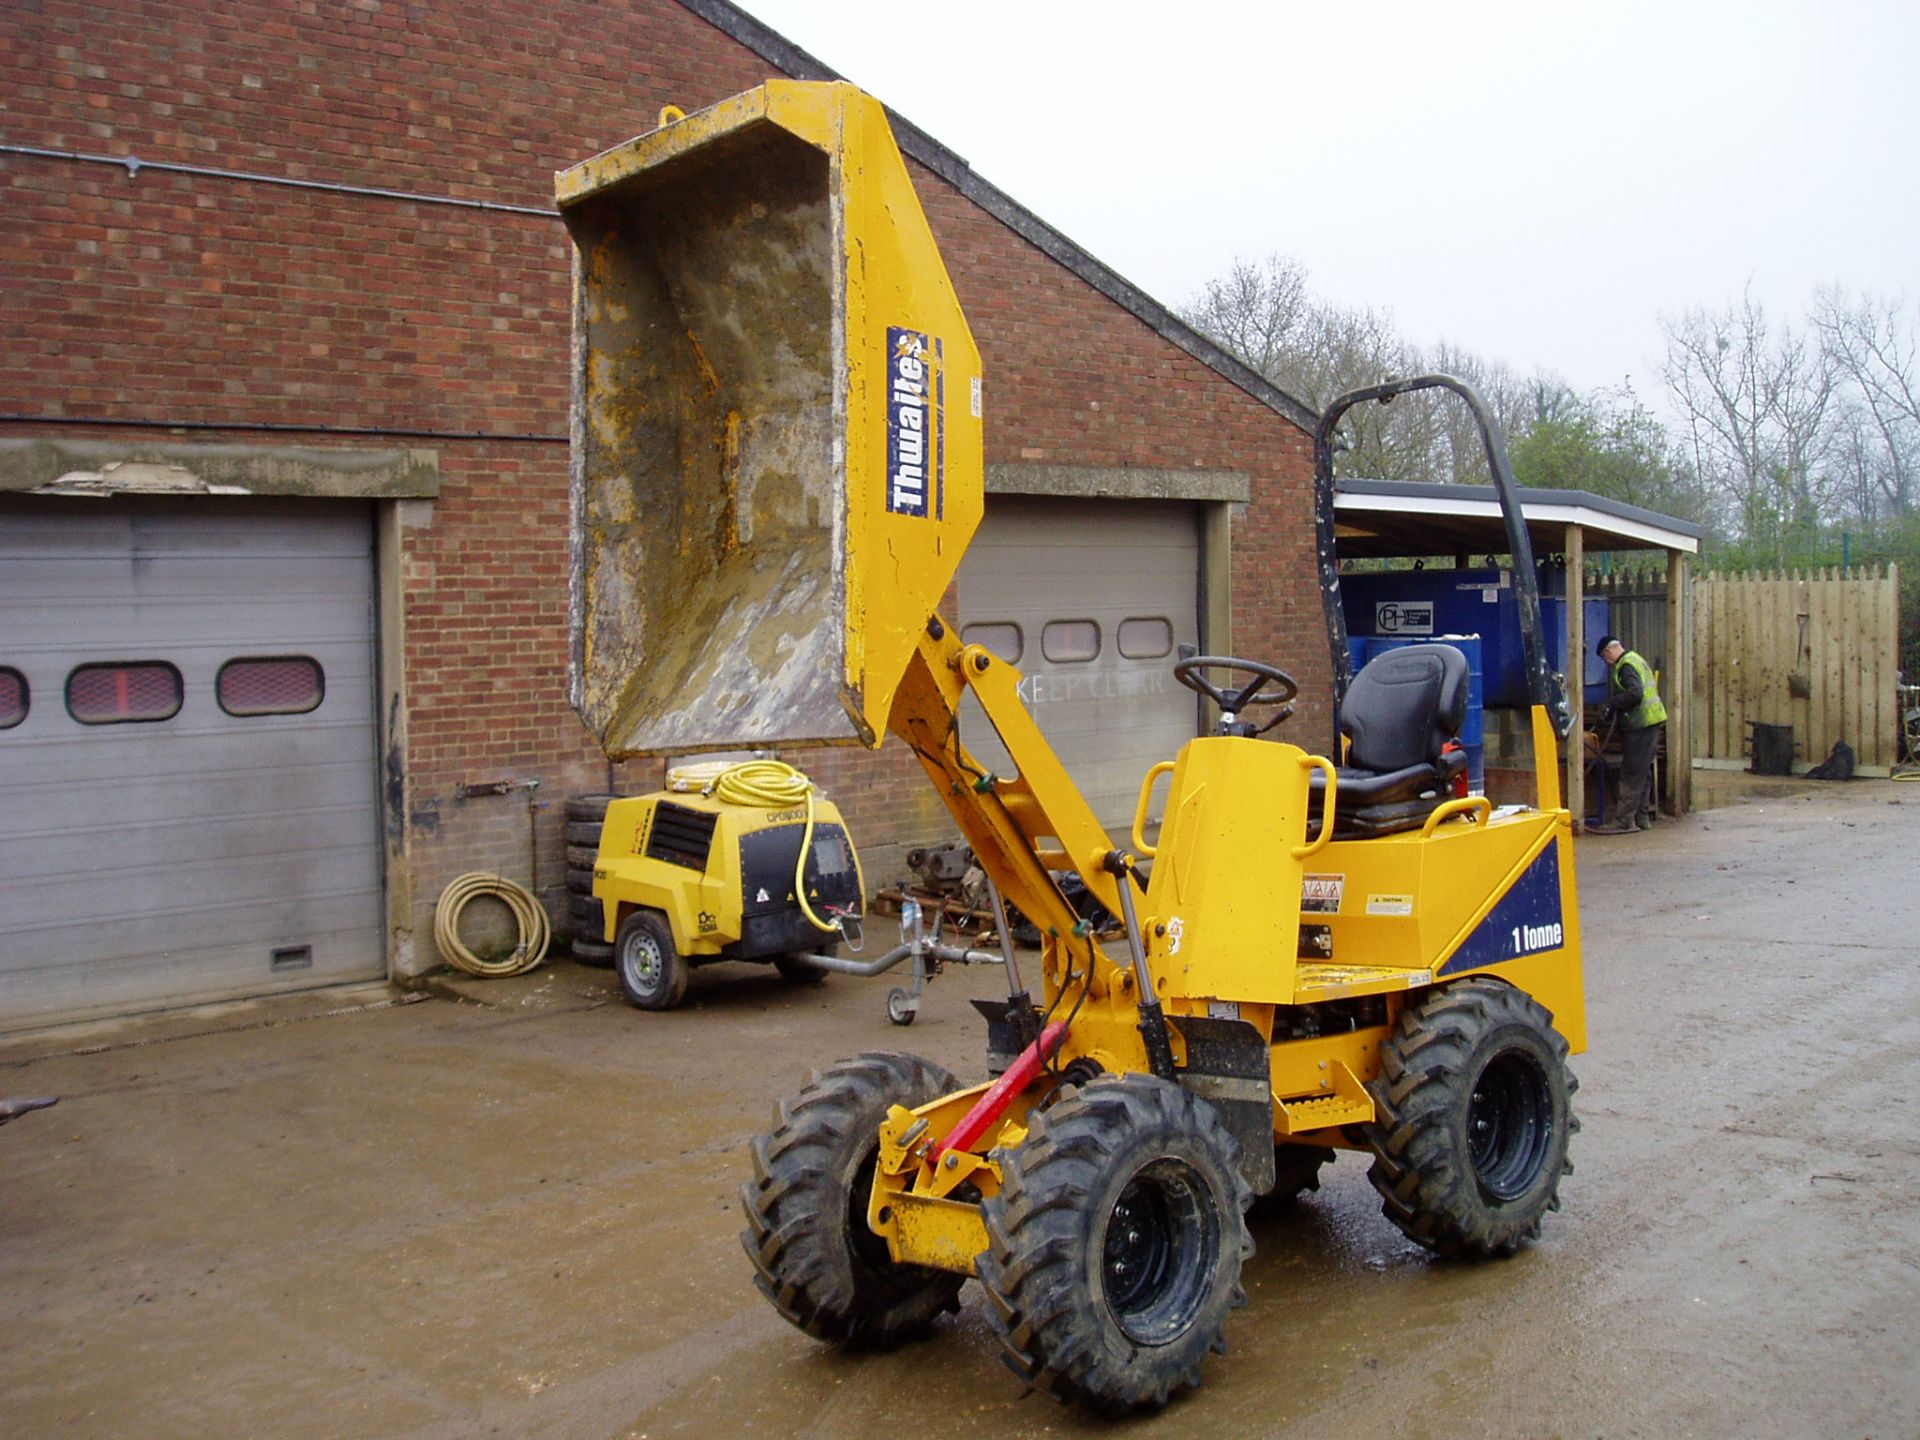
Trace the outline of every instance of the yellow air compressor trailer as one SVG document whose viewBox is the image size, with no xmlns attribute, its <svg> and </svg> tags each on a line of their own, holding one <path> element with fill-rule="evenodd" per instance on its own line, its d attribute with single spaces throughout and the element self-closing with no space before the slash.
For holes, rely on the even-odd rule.
<svg viewBox="0 0 1920 1440">
<path fill-rule="evenodd" d="M 859 929 L 864 887 L 856 851 L 836 806 L 816 796 L 806 776 L 777 762 L 763 760 L 676 768 L 669 772 L 666 790 L 609 803 L 594 867 L 593 895 L 600 900 L 618 982 L 630 1003 L 642 1009 L 672 1009 L 682 1001 L 691 969 L 718 960 L 770 962 L 788 980 L 803 983 L 825 977 L 844 928 Z"/>
<path fill-rule="evenodd" d="M 1131 843 L 1108 836 L 1018 697 L 1019 673 L 934 614 L 982 512 L 980 361 L 879 104 L 848 85 L 777 81 L 619 146 L 558 176 L 557 196 L 575 244 L 574 657 L 575 704 L 610 753 L 901 739 L 915 753 L 991 881 L 1043 931 L 1035 992 L 1011 962 L 1007 1001 L 987 1007 L 990 1077 L 970 1087 L 918 1057 L 874 1052 L 829 1068 L 780 1108 L 742 1192 L 755 1281 L 782 1315 L 814 1337 L 844 1345 L 885 1345 L 924 1330 L 978 1276 L 1009 1364 L 1031 1386 L 1111 1413 L 1156 1407 L 1193 1384 L 1242 1295 L 1250 1199 L 1305 1188 L 1336 1149 L 1367 1151 L 1388 1219 L 1438 1254 L 1502 1256 L 1534 1237 L 1557 1197 L 1574 1122 L 1567 1057 L 1585 1044 L 1571 820 L 1556 788 L 1555 738 L 1571 720 L 1543 657 L 1530 553 L 1499 432 L 1470 388 L 1427 376 L 1344 395 L 1323 415 L 1316 437 L 1316 524 L 1341 733 L 1319 750 L 1264 735 L 1290 713 L 1294 682 L 1266 661 L 1188 655 L 1174 673 L 1220 707 L 1217 725 L 1145 774 Z M 1474 410 L 1504 503 L 1531 677 L 1536 801 L 1500 810 L 1456 791 L 1466 676 L 1452 649 L 1408 647 L 1349 676 L 1333 548 L 1333 434 L 1350 406 L 1436 386 Z M 1054 882 L 1071 871 L 1126 925 L 1124 943 L 1100 944 Z M 970 694 L 1013 761 L 1014 775 L 992 774 L 969 749 L 958 718 Z M 1162 785 L 1164 824 L 1150 846 L 1141 822 Z"/>
</svg>

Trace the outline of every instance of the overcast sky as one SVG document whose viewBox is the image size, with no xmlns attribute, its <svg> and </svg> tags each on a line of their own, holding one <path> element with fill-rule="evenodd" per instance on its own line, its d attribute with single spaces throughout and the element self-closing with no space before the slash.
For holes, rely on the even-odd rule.
<svg viewBox="0 0 1920 1440">
<path fill-rule="evenodd" d="M 1920 2 L 1763 3 L 1338 3 L 1175 0 L 1146 4 L 1049 0 L 943 5 L 872 0 L 744 0 L 751 13 L 942 140 L 984 177 L 1161 301 L 1178 307 L 1235 259 L 1279 251 L 1302 261 L 1320 298 L 1388 308 L 1407 341 L 1450 341 L 1525 373 L 1546 367 L 1587 389 L 1631 378 L 1648 400 L 1659 398 L 1660 314 L 1733 300 L 1748 282 L 1771 313 L 1796 322 L 1816 286 L 1837 282 L 1894 296 L 1920 287 Z"/>
</svg>

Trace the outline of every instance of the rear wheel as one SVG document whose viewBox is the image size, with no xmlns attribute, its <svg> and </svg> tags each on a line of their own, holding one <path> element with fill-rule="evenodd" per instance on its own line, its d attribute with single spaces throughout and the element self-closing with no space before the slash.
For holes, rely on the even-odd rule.
<svg viewBox="0 0 1920 1440">
<path fill-rule="evenodd" d="M 893 1262 L 885 1243 L 867 1224 L 867 1209 L 878 1151 L 878 1128 L 892 1104 L 917 1107 L 959 1088 L 950 1072 L 916 1056 L 875 1051 L 835 1065 L 778 1108 L 775 1128 L 752 1143 L 753 1177 L 740 1191 L 748 1227 L 740 1238 L 756 1269 L 755 1284 L 785 1319 L 816 1339 L 863 1348 L 885 1348 L 925 1331 L 937 1316 L 956 1309 L 964 1275 Z"/>
<path fill-rule="evenodd" d="M 1009 1366 L 1028 1383 L 1065 1401 L 1078 1401 L 1110 1413 L 1161 1408 L 1176 1391 L 1197 1386 L 1205 1354 L 1224 1348 L 1223 1329 L 1230 1310 L 1244 1304 L 1240 1269 L 1251 1248 L 1243 1215 L 1251 1195 L 1239 1174 L 1233 1142 L 1208 1103 L 1165 1081 L 1135 1074 L 1095 1078 L 1034 1117 L 1025 1143 L 1000 1155 L 1005 1183 L 982 1204 L 990 1243 L 976 1263 Z"/>
<path fill-rule="evenodd" d="M 1552 1027 L 1550 1014 L 1522 990 L 1483 975 L 1446 986 L 1405 1011 L 1381 1053 L 1382 1075 L 1370 1085 L 1378 1113 L 1366 1136 L 1376 1158 L 1369 1173 L 1389 1219 L 1415 1242 L 1444 1255 L 1472 1258 L 1506 1255 L 1538 1236 L 1544 1214 L 1559 1207 L 1558 1182 L 1572 1168 L 1567 1158 L 1569 1138 L 1579 1128 L 1569 1103 L 1577 1083 L 1567 1067 L 1568 1044 Z"/>
<path fill-rule="evenodd" d="M 635 910 L 620 923 L 614 946 L 614 966 L 621 989 L 634 1006 L 645 1009 L 662 1010 L 674 1008 L 683 1001 L 690 967 L 677 951 L 667 919 L 655 910 Z"/>
</svg>

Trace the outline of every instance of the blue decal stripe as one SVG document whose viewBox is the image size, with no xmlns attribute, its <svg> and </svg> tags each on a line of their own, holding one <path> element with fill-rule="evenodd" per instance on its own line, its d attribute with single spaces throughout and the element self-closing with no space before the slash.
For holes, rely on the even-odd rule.
<svg viewBox="0 0 1920 1440">
<path fill-rule="evenodd" d="M 1437 977 L 1484 967 L 1559 948 L 1564 946 L 1565 927 L 1562 909 L 1557 840 L 1551 840 L 1436 973 Z"/>
</svg>

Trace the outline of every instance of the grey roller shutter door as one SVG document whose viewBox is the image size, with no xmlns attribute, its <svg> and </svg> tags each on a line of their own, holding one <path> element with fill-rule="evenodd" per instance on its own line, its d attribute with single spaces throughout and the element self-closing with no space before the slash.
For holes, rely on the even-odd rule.
<svg viewBox="0 0 1920 1440">
<path fill-rule="evenodd" d="M 27 716 L 0 738 L 0 1029 L 383 976 L 382 881 L 376 779 L 371 515 L 363 504 L 249 501 L 14 501 L 0 508 L 0 664 L 25 673 L 31 690 Z M 151 662 L 178 669 L 181 707 L 169 720 L 81 725 L 68 710 L 66 686 L 76 667 Z M 308 713 L 226 714 L 215 688 L 228 661 L 277 657 L 312 660 L 324 679 L 321 702 Z"/>
<path fill-rule="evenodd" d="M 1174 645 L 1199 642 L 1200 519 L 1192 503 L 989 496 L 983 525 L 960 567 L 958 596 L 963 638 L 1000 638 L 1006 625 L 1018 626 L 1023 697 L 1071 775 L 1117 842 L 1128 832 L 1144 772 L 1197 733 L 1196 698 L 1173 679 Z M 1005 768 L 1006 756 L 970 698 L 962 711 L 962 736 L 968 748 L 993 768 Z"/>
</svg>

